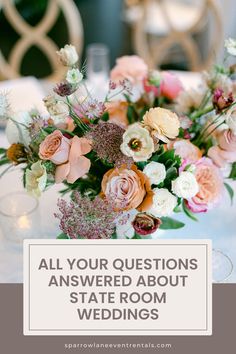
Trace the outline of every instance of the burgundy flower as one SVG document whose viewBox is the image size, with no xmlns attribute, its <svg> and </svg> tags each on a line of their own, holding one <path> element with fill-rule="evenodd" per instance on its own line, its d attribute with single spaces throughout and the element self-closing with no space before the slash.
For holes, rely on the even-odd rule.
<svg viewBox="0 0 236 354">
<path fill-rule="evenodd" d="M 138 213 L 132 223 L 133 229 L 134 227 L 135 232 L 141 235 L 145 236 L 153 233 L 160 227 L 161 223 L 162 223 L 160 219 L 153 216 L 149 214 L 145 213 Z"/>
<path fill-rule="evenodd" d="M 53 91 L 58 94 L 58 95 L 62 97 L 69 96 L 76 91 L 77 88 L 69 83 L 70 82 L 65 81 L 56 85 L 56 87 L 54 87 Z"/>
<path fill-rule="evenodd" d="M 212 101 L 217 113 L 221 112 L 224 109 L 228 107 L 234 102 L 234 98 L 232 92 L 231 92 L 226 96 L 224 96 L 224 92 L 221 88 L 217 88 L 214 92 L 213 96 Z"/>
</svg>

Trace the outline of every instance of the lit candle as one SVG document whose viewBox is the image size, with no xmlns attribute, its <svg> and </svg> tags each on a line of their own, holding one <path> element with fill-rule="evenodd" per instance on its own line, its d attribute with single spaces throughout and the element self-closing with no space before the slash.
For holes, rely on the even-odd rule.
<svg viewBox="0 0 236 354">
<path fill-rule="evenodd" d="M 18 218 L 17 223 L 19 228 L 22 229 L 30 229 L 30 221 L 27 216 L 28 215 L 22 215 L 22 216 Z"/>
</svg>

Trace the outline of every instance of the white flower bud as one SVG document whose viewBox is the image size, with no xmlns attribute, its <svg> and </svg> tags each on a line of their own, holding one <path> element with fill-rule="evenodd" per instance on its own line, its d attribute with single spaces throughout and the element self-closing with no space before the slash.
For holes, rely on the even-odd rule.
<svg viewBox="0 0 236 354">
<path fill-rule="evenodd" d="M 233 56 L 236 56 L 236 40 L 231 38 L 229 38 L 225 40 L 225 48 L 226 48 L 228 53 Z"/>
<path fill-rule="evenodd" d="M 79 58 L 75 47 L 72 45 L 68 45 L 68 44 L 63 47 L 65 48 L 61 48 L 59 52 L 58 50 L 57 53 L 59 57 L 59 59 L 64 66 L 71 66 L 75 65 L 78 61 Z"/>
</svg>

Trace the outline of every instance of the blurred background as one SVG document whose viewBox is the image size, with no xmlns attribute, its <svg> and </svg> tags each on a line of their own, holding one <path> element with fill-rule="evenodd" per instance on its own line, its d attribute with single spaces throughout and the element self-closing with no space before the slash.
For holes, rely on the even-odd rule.
<svg viewBox="0 0 236 354">
<path fill-rule="evenodd" d="M 234 19 L 236 8 L 236 2 L 231 0 L 75 0 L 0 0 L 0 79 L 3 80 L 15 78 L 21 76 L 35 76 L 39 78 L 58 79 L 61 74 L 54 54 L 56 49 L 63 46 L 67 43 L 73 43 L 81 54 L 81 64 L 88 56 L 87 47 L 93 43 L 102 43 L 108 48 L 107 54 L 110 68 L 114 65 L 116 58 L 125 54 L 137 54 L 144 58 L 150 67 L 156 67 L 167 69 L 197 71 L 208 68 L 213 61 L 222 59 L 223 39 L 230 36 L 236 38 L 236 27 Z"/>
</svg>

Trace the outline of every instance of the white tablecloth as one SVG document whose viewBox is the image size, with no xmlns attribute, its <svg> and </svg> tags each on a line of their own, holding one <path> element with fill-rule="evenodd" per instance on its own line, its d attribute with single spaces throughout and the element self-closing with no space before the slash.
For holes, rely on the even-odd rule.
<svg viewBox="0 0 236 354">
<path fill-rule="evenodd" d="M 229 198 L 227 193 L 219 206 L 206 214 L 198 215 L 199 221 L 197 222 L 192 221 L 185 216 L 177 213 L 175 217 L 187 224 L 184 229 L 165 231 L 159 230 L 158 237 L 162 239 L 180 239 L 195 239 L 209 238 L 212 240 L 214 249 L 219 249 L 229 256 L 234 264 L 234 269 L 232 275 L 227 281 L 230 282 L 236 282 L 236 229 L 235 225 L 236 209 L 236 199 L 231 207 Z M 58 191 L 63 186 L 54 186 L 44 193 L 40 199 L 39 203 L 39 207 L 41 226 L 38 231 L 38 238 L 55 238 L 60 231 L 58 225 L 58 220 L 53 217 L 56 210 L 56 204 L 58 197 Z M 3 236 L 0 229 L 0 282 L 22 282 L 22 248 L 15 249 L 11 248 Z M 22 177 L 19 167 L 18 169 L 8 173 L 0 180 L 0 197 L 9 192 L 23 190 L 22 183 Z M 7 145 L 3 130 L 0 132 L 0 146 Z M 184 74 L 183 79 L 186 79 L 186 87 L 191 85 L 191 76 Z M 198 77 L 193 74 L 192 81 L 196 84 Z M 232 182 L 232 186 L 236 193 L 236 182 Z M 0 174 L 3 168 L 3 166 L 0 170 Z"/>
</svg>

